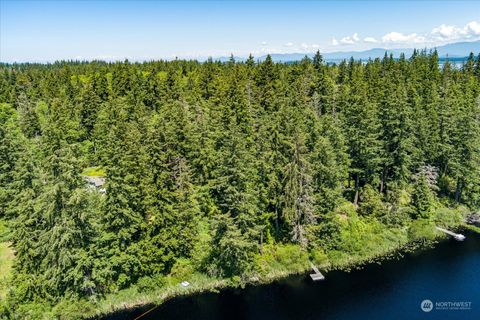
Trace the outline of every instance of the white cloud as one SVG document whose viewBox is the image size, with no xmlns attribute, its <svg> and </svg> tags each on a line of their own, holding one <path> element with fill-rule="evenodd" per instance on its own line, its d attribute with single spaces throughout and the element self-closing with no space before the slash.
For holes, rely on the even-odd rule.
<svg viewBox="0 0 480 320">
<path fill-rule="evenodd" d="M 447 39 L 452 37 L 456 35 L 459 31 L 462 31 L 460 29 L 454 26 L 450 26 L 443 24 L 438 27 L 434 28 L 432 31 L 432 35 Z"/>
<path fill-rule="evenodd" d="M 319 44 L 313 44 L 301 43 L 300 46 L 300 48 L 296 48 L 303 52 L 307 52 L 315 50 L 317 50 L 321 47 L 320 46 Z"/>
<path fill-rule="evenodd" d="M 377 34 L 376 36 L 367 35 L 360 37 L 359 33 L 356 32 L 350 35 L 342 37 L 333 37 L 330 44 L 322 44 L 323 49 L 327 52 L 335 47 L 340 45 L 348 47 L 352 49 L 368 49 L 375 45 L 386 48 L 425 47 L 432 47 L 458 41 L 472 41 L 480 39 L 480 21 L 472 21 L 460 27 L 452 25 L 442 24 L 428 32 L 404 33 L 398 31 L 394 31 L 383 34 L 383 36 Z M 276 46 L 276 48 L 270 46 L 267 41 L 262 41 L 256 53 L 261 54 L 271 53 L 302 52 L 313 52 L 320 49 L 320 45 L 305 42 L 299 43 L 288 42 Z"/>
<path fill-rule="evenodd" d="M 461 27 L 443 24 L 433 29 L 429 32 L 423 33 L 411 33 L 407 34 L 395 31 L 390 32 L 385 34 L 379 38 L 368 36 L 364 37 L 362 41 L 356 32 L 351 36 L 346 36 L 337 41 L 336 37 L 332 39 L 332 45 L 336 46 L 340 44 L 344 45 L 348 45 L 381 43 L 388 47 L 394 47 L 398 45 L 406 46 L 407 45 L 415 46 L 430 45 L 428 46 L 440 45 L 456 41 L 471 41 L 480 39 L 480 21 L 472 21 Z"/>
<path fill-rule="evenodd" d="M 353 39 L 352 39 L 348 36 L 349 37 L 345 37 L 340 40 L 340 43 L 343 44 L 353 44 L 355 43 Z"/>
<path fill-rule="evenodd" d="M 465 40 L 475 38 L 480 35 L 480 23 L 476 21 L 472 21 L 468 23 L 463 27 L 448 25 L 443 24 L 438 27 L 434 28 L 431 33 L 432 37 L 437 40 L 443 41 L 456 40 Z"/>
<path fill-rule="evenodd" d="M 351 36 L 347 36 L 342 38 L 340 41 L 341 44 L 353 44 L 359 41 L 360 39 L 357 33 L 355 33 Z"/>
<path fill-rule="evenodd" d="M 471 40 L 475 40 L 480 38 L 480 23 L 476 21 L 472 21 L 461 27 L 443 24 L 437 27 L 433 28 L 431 32 L 420 35 L 414 33 L 406 35 L 398 32 L 390 32 L 382 37 L 382 42 L 388 44 L 421 44 L 440 45 L 454 41 Z"/>
<path fill-rule="evenodd" d="M 475 35 L 480 35 L 480 23 L 476 21 L 470 21 L 465 27 L 465 29 L 468 34 Z"/>
<path fill-rule="evenodd" d="M 415 33 L 404 35 L 403 33 L 395 32 L 391 32 L 387 34 L 385 34 L 382 38 L 382 42 L 385 43 L 424 43 L 426 39 L 422 36 L 418 35 Z"/>
<path fill-rule="evenodd" d="M 376 43 L 378 42 L 375 38 L 371 37 L 365 37 L 363 40 L 364 42 L 369 43 Z"/>
</svg>

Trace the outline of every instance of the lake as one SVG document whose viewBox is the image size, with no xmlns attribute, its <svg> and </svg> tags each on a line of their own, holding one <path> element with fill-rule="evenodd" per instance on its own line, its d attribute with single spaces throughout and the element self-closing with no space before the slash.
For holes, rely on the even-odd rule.
<svg viewBox="0 0 480 320">
<path fill-rule="evenodd" d="M 172 299 L 140 318 L 144 320 L 159 319 L 209 319 L 273 319 L 277 320 L 290 319 L 466 319 L 480 319 L 480 235 L 469 232 L 463 232 L 468 238 L 461 243 L 451 239 L 438 243 L 434 248 L 408 254 L 403 259 L 385 261 L 380 264 L 369 264 L 362 269 L 349 272 L 334 271 L 326 273 L 326 280 L 313 283 L 308 274 L 294 276 L 266 285 L 248 286 L 244 289 L 225 289 L 217 293 L 206 293 Z M 108 319 L 134 319 L 150 308 L 111 315 Z M 429 313 L 422 310 L 421 306 L 423 300 L 430 300 L 432 304 L 424 304 L 425 310 L 432 309 Z"/>
</svg>

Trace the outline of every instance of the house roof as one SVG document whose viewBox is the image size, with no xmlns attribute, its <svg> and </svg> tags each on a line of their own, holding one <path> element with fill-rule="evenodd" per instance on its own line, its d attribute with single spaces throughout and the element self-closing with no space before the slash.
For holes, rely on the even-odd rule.
<svg viewBox="0 0 480 320">
<path fill-rule="evenodd" d="M 104 185 L 105 183 L 105 179 L 104 177 L 96 176 L 84 176 L 85 180 L 90 184 L 95 186 L 96 187 L 100 187 Z"/>
</svg>

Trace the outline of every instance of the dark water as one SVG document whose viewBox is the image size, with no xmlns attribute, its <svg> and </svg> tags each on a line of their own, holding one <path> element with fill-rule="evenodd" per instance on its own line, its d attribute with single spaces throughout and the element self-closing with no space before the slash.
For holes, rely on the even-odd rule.
<svg viewBox="0 0 480 320">
<path fill-rule="evenodd" d="M 308 276 L 295 276 L 268 285 L 250 286 L 244 289 L 227 289 L 217 293 L 205 293 L 187 297 L 176 298 L 162 305 L 139 319 L 145 320 L 150 319 L 203 319 L 207 320 L 228 319 L 366 319 L 480 319 L 480 235 L 466 232 L 467 239 L 463 242 L 458 242 L 452 239 L 440 243 L 432 249 L 407 255 L 403 259 L 386 261 L 381 264 L 371 264 L 360 270 L 356 270 L 349 273 L 336 271 L 327 273 L 325 281 L 312 282 Z M 470 310 L 438 310 L 435 306 L 435 302 L 460 302 L 471 302 Z M 143 309 L 115 315 L 109 319 L 134 319 L 147 310 Z M 421 310 L 420 305 L 425 298 L 433 301 L 434 309 L 428 313 Z"/>
</svg>

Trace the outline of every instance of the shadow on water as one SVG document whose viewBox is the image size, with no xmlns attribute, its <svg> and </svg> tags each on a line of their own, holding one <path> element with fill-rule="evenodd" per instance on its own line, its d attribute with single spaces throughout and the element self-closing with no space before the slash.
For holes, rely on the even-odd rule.
<svg viewBox="0 0 480 320">
<path fill-rule="evenodd" d="M 186 297 L 178 297 L 166 302 L 140 318 L 142 320 L 163 319 L 203 319 L 207 320 L 224 319 L 273 319 L 277 320 L 290 319 L 473 319 L 480 319 L 480 235 L 468 232 L 464 233 L 468 237 L 463 243 L 451 239 L 441 242 L 432 249 L 407 254 L 402 259 L 385 261 L 381 264 L 368 264 L 361 270 L 354 270 L 350 272 L 334 271 L 326 273 L 326 280 L 314 283 L 307 275 L 294 276 L 266 285 L 248 286 L 244 289 L 225 289 L 217 293 L 203 293 Z M 439 310 L 435 308 L 428 313 L 421 310 L 420 305 L 425 298 L 434 302 L 471 302 L 471 310 Z M 120 312 L 105 318 L 114 320 L 134 319 L 152 307 L 148 306 L 134 310 Z"/>
</svg>

